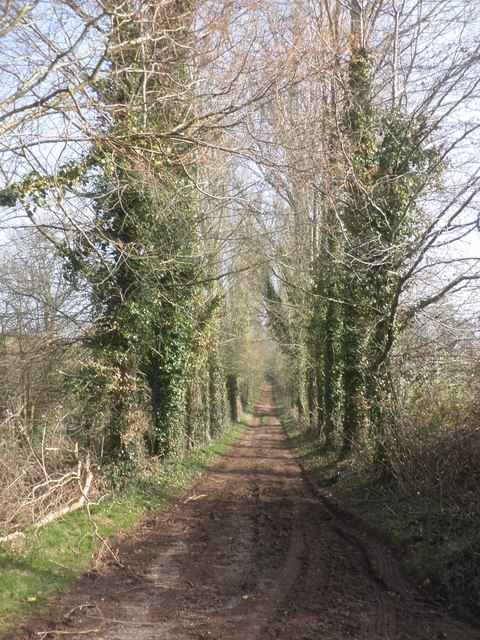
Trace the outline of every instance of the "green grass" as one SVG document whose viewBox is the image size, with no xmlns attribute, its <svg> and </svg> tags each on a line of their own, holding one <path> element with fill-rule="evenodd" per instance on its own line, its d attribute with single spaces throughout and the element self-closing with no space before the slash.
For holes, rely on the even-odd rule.
<svg viewBox="0 0 480 640">
<path fill-rule="evenodd" d="M 320 443 L 315 433 L 301 430 L 290 415 L 282 414 L 281 421 L 288 435 L 291 442 L 298 454 L 303 464 L 313 479 L 321 485 L 328 481 L 332 473 L 337 470 L 338 462 L 338 457 L 334 451 L 328 450 Z"/>
<path fill-rule="evenodd" d="M 37 533 L 28 532 L 26 537 L 0 546 L 0 632 L 17 620 L 24 620 L 37 613 L 55 593 L 67 591 L 77 577 L 91 565 L 102 544 L 94 532 L 94 528 L 85 511 L 77 511 L 45 527 Z M 227 453 L 246 428 L 248 421 L 230 426 L 226 433 L 201 450 L 190 453 L 181 459 L 169 460 L 152 468 L 122 493 L 116 496 L 108 496 L 97 505 L 91 508 L 92 517 L 100 535 L 104 538 L 120 532 L 129 532 L 136 528 L 149 511 L 157 511 L 184 492 L 194 479 Z"/>
<path fill-rule="evenodd" d="M 252 395 L 251 399 L 249 403 L 249 410 L 253 411 L 255 407 L 260 401 L 263 388 L 263 386 L 257 388 L 255 392 Z"/>
</svg>

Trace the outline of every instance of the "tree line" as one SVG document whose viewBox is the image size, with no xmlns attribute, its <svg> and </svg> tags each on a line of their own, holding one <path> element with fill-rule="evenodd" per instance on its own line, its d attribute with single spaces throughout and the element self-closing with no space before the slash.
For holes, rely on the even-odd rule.
<svg viewBox="0 0 480 640">
<path fill-rule="evenodd" d="M 370 440 L 377 462 L 384 460 L 398 379 L 394 362 L 403 333 L 449 293 L 474 290 L 479 276 L 477 251 L 472 247 L 467 255 L 457 248 L 459 239 L 475 238 L 477 221 L 474 204 L 478 198 L 478 172 L 469 163 L 478 125 L 474 117 L 479 105 L 469 102 L 477 86 L 478 47 L 467 35 L 468 6 L 433 3 L 422 8 L 416 3 L 381 3 L 353 1 L 346 7 L 337 3 L 303 4 L 292 17 L 292 35 L 311 72 L 301 89 L 291 88 L 264 115 L 262 125 L 274 139 L 267 142 L 278 151 L 275 166 L 264 169 L 263 181 L 278 211 L 275 240 L 269 244 L 272 268 L 264 289 L 270 326 L 283 351 L 290 374 L 283 381 L 297 412 L 325 443 L 347 454 L 361 441 Z M 445 123 L 461 104 L 471 109 L 469 122 Z M 434 29 L 441 24 L 452 40 L 449 46 L 438 42 Z M 433 63 L 419 52 L 423 49 L 445 55 Z M 429 68 L 433 77 L 425 79 L 425 68 Z M 462 44 L 452 41 L 460 34 Z M 432 25 L 421 31 L 428 19 Z"/>
<path fill-rule="evenodd" d="M 274 377 L 299 417 L 327 443 L 348 454 L 365 435 L 372 439 L 377 462 L 384 461 L 398 378 L 399 345 L 418 320 L 448 294 L 473 291 L 480 273 L 476 254 L 450 248 L 475 236 L 479 167 L 473 150 L 478 134 L 478 10 L 465 0 L 429 2 L 414 0 L 301 0 L 269 3 L 142 0 L 35 0 L 27 5 L 11 0 L 1 9 L 0 24 L 3 52 L 0 127 L 2 186 L 0 191 L 3 274 L 1 278 L 1 407 L 8 485 L 16 486 L 15 461 L 26 455 L 32 485 L 51 472 L 59 477 L 86 452 L 117 478 L 130 474 L 146 459 L 178 455 L 213 438 L 251 402 L 253 390 L 267 372 Z"/>
</svg>

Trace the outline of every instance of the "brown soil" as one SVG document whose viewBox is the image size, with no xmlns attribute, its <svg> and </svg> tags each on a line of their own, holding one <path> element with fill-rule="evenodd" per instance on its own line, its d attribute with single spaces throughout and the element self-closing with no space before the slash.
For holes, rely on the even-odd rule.
<svg viewBox="0 0 480 640">
<path fill-rule="evenodd" d="M 271 387 L 265 388 L 252 425 L 226 458 L 201 478 L 184 498 L 147 523 L 122 545 L 119 554 L 125 568 L 106 563 L 101 572 L 88 575 L 80 580 L 73 591 L 51 607 L 49 614 L 5 637 L 11 640 L 29 639 L 122 640 L 247 640 L 280 638 L 286 640 L 480 640 L 480 630 L 447 616 L 445 612 L 425 600 L 406 578 L 388 545 L 359 521 L 329 508 L 307 482 L 277 418 Z"/>
</svg>

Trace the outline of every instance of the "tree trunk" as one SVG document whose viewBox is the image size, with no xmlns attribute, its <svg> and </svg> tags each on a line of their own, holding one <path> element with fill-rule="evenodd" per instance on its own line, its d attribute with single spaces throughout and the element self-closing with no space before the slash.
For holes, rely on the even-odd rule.
<svg viewBox="0 0 480 640">
<path fill-rule="evenodd" d="M 363 423 L 363 398 L 364 384 L 362 370 L 362 341 L 360 321 L 360 315 L 356 305 L 354 288 L 351 283 L 346 286 L 345 298 L 344 313 L 344 324 L 343 347 L 344 369 L 343 381 L 344 389 L 343 452 L 350 451 Z"/>
<path fill-rule="evenodd" d="M 227 390 L 230 412 L 230 416 L 231 422 L 239 422 L 238 407 L 238 401 L 239 397 L 238 382 L 237 376 L 234 374 L 229 374 L 227 377 Z"/>
</svg>

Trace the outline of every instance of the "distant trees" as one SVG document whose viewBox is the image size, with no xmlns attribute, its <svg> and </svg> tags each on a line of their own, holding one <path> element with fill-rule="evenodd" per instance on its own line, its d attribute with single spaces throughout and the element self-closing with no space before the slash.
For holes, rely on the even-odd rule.
<svg viewBox="0 0 480 640">
<path fill-rule="evenodd" d="M 62 396 L 62 378 L 69 366 L 65 360 L 66 355 L 75 348 L 76 323 L 84 321 L 84 309 L 81 301 L 66 278 L 57 259 L 52 254 L 51 248 L 45 240 L 30 233 L 19 231 L 10 241 L 1 258 L 0 295 L 0 409 L 3 417 L 7 414 L 16 415 L 24 422 L 27 429 L 31 429 L 44 416 L 56 408 Z"/>
</svg>

